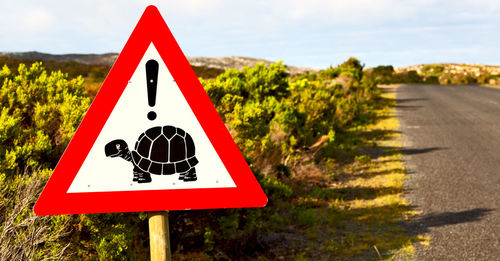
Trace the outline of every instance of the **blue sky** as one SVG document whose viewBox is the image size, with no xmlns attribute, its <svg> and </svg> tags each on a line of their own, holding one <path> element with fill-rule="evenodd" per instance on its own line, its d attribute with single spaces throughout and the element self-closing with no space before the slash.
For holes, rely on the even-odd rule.
<svg viewBox="0 0 500 261">
<path fill-rule="evenodd" d="M 146 6 L 152 4 L 157 6 L 184 52 L 188 56 L 243 56 L 285 61 L 286 64 L 318 68 L 339 64 L 351 56 L 357 57 L 368 66 L 391 64 L 397 66 L 439 62 L 476 63 L 500 65 L 500 1 L 496 0 L 330 0 L 268 0 L 241 1 L 219 0 L 149 1 L 111 1 L 97 0 L 75 1 L 41 0 L 35 1 L 22 0 L 9 1 L 3 0 L 0 16 L 0 51 L 38 51 L 58 54 L 69 53 L 94 53 L 117 52 L 121 50 Z"/>
</svg>

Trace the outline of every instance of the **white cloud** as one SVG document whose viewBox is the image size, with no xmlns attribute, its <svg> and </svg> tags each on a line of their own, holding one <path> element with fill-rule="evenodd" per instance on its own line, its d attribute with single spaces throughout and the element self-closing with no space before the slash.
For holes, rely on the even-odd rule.
<svg viewBox="0 0 500 261">
<path fill-rule="evenodd" d="M 321 58 L 333 64 L 340 62 L 332 60 L 337 54 L 318 56 L 318 52 L 361 53 L 390 49 L 398 51 L 409 47 L 427 49 L 432 44 L 445 48 L 462 48 L 475 37 L 481 39 L 484 51 L 500 40 L 497 32 L 500 21 L 500 1 L 496 0 L 376 0 L 281 0 L 267 1 L 263 0 L 245 1 L 216 0 L 152 1 L 137 0 L 125 1 L 104 1 L 100 0 L 74 1 L 44 0 L 33 1 L 19 0 L 5 2 L 0 10 L 0 51 L 16 51 L 37 50 L 56 53 L 75 52 L 98 52 L 119 51 L 123 46 L 147 4 L 156 4 L 186 54 L 210 56 L 239 55 L 262 57 L 281 57 L 286 60 L 295 56 L 299 64 L 308 65 L 307 57 L 313 57 L 315 63 Z M 437 42 L 423 44 L 422 39 Z"/>
<path fill-rule="evenodd" d="M 50 27 L 54 26 L 54 22 L 55 20 L 53 15 L 49 11 L 42 9 L 36 9 L 34 10 L 28 10 L 22 15 L 22 19 L 17 20 L 22 23 L 21 27 L 27 30 L 40 31 L 48 30 Z"/>
</svg>

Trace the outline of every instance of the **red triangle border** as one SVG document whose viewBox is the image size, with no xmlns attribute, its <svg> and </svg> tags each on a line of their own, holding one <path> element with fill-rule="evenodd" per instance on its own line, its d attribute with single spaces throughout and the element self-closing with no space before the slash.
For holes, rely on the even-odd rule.
<svg viewBox="0 0 500 261">
<path fill-rule="evenodd" d="M 49 215 L 149 211 L 198 209 L 262 207 L 267 204 L 267 198 L 210 100 L 158 10 L 155 6 L 148 6 L 144 12 L 90 107 L 35 205 L 34 210 L 37 215 Z M 114 108 L 147 49 L 152 42 L 155 46 L 199 122 L 229 173 L 235 184 L 235 188 L 186 189 L 103 192 L 66 193 L 68 190 Z"/>
</svg>

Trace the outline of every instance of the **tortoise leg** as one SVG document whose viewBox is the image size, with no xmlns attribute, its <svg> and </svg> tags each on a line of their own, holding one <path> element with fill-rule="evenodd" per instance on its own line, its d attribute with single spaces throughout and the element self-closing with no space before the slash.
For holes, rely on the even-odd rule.
<svg viewBox="0 0 500 261">
<path fill-rule="evenodd" d="M 142 173 L 138 173 L 138 183 L 148 183 L 152 181 L 151 177 L 152 176 L 148 173 L 140 172 Z"/>
<path fill-rule="evenodd" d="M 136 167 L 134 167 L 133 172 L 133 180 L 131 181 L 135 182 L 138 182 L 139 178 L 140 170 Z"/>
<path fill-rule="evenodd" d="M 184 182 L 195 181 L 197 180 L 196 171 L 194 167 L 192 168 L 188 171 L 188 172 L 184 177 L 184 179 L 183 177 Z"/>
<path fill-rule="evenodd" d="M 179 176 L 179 180 L 184 180 L 185 176 L 186 178 L 187 172 L 182 172 L 184 173 L 180 173 Z"/>
</svg>

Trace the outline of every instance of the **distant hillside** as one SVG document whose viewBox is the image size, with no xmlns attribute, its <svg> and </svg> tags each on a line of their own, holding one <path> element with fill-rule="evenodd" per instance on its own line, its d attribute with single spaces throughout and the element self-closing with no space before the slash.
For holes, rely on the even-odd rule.
<svg viewBox="0 0 500 261">
<path fill-rule="evenodd" d="M 111 66 L 118 57 L 118 53 L 94 54 L 65 54 L 57 55 L 37 52 L 0 52 L 0 56 L 8 57 L 12 59 L 29 60 L 51 61 L 62 62 L 76 62 L 88 65 L 104 65 Z M 254 66 L 256 63 L 263 62 L 268 65 L 274 62 L 269 60 L 243 57 L 231 56 L 229 57 L 219 57 L 215 58 L 207 57 L 188 57 L 188 60 L 192 66 L 212 68 L 225 70 L 223 69 L 233 68 L 240 69 L 246 66 Z M 308 72 L 317 72 L 317 69 L 293 66 L 288 66 L 287 71 L 291 74 L 298 74 Z"/>
<path fill-rule="evenodd" d="M 46 61 L 65 62 L 76 62 L 81 63 L 87 65 L 112 65 L 118 56 L 118 53 L 94 54 L 65 54 L 59 55 L 43 53 L 34 51 L 32 52 L 0 52 L 0 56 L 2 56 L 13 59 L 28 60 Z"/>
<path fill-rule="evenodd" d="M 475 64 L 463 64 L 443 63 L 438 64 L 424 64 L 405 67 L 396 68 L 394 72 L 398 73 L 412 71 L 416 71 L 418 74 L 423 75 L 428 74 L 432 68 L 442 68 L 441 74 L 457 74 L 472 75 L 476 77 L 486 74 L 493 75 L 500 75 L 500 66 L 487 65 Z"/>
<path fill-rule="evenodd" d="M 235 68 L 240 70 L 246 66 L 252 67 L 256 64 L 262 62 L 267 65 L 269 65 L 276 62 L 272 61 L 253 58 L 233 56 L 227 57 L 218 57 L 214 58 L 206 57 L 188 57 L 190 64 L 194 66 L 203 66 L 221 69 Z M 309 72 L 317 72 L 320 70 L 311 68 L 301 67 L 287 65 L 287 71 L 291 74 L 299 74 Z"/>
<path fill-rule="evenodd" d="M 481 84 L 500 85 L 500 66 L 473 64 L 463 64 L 441 63 L 439 64 L 426 64 L 397 68 L 394 70 L 396 74 L 403 75 L 417 74 L 425 82 L 430 83 L 451 84 Z"/>
<path fill-rule="evenodd" d="M 399 83 L 410 84 L 416 83 L 437 84 L 453 84 L 457 85 L 468 84 L 477 84 L 496 85 L 500 86 L 500 66 L 473 64 L 436 63 L 438 64 L 425 64 L 396 68 L 390 65 L 383 65 L 366 69 L 364 72 L 377 82 L 383 84 Z"/>
</svg>

